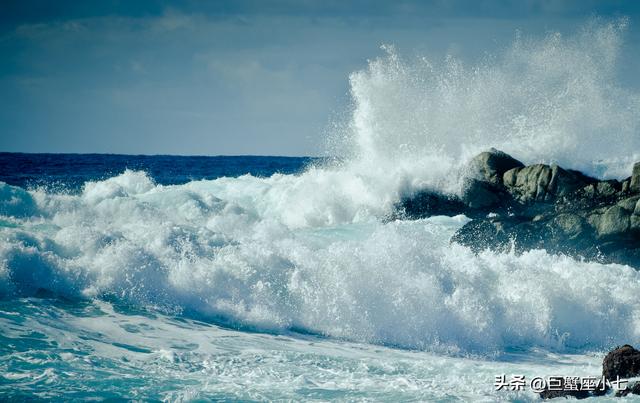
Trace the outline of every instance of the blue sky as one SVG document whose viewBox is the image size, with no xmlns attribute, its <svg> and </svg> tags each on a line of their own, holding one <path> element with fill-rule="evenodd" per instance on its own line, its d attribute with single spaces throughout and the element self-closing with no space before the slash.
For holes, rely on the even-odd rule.
<svg viewBox="0 0 640 403">
<path fill-rule="evenodd" d="M 418 54 L 438 59 L 450 53 L 470 63 L 487 52 L 498 53 L 512 42 L 517 29 L 526 35 L 540 36 L 550 31 L 571 32 L 593 16 L 609 17 L 628 16 L 630 23 L 621 78 L 629 86 L 638 86 L 640 23 L 640 2 L 628 1 L 392 1 L 190 1 L 178 2 L 154 0 L 56 1 L 2 0 L 0 12 L 0 151 L 41 152 L 87 152 L 145 154 L 206 154 L 316 155 L 322 153 L 324 133 L 348 106 L 348 73 L 366 67 L 367 60 L 381 55 L 381 44 L 393 44 L 402 55 Z"/>
</svg>

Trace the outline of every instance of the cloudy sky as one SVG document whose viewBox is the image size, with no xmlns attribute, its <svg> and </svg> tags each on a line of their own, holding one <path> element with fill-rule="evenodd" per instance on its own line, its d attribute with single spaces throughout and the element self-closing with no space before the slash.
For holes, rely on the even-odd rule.
<svg viewBox="0 0 640 403">
<path fill-rule="evenodd" d="M 627 16 L 630 22 L 621 77 L 630 85 L 638 85 L 640 29 L 640 2 L 573 0 L 420 1 L 254 0 L 224 1 L 102 0 L 1 0 L 0 13 L 0 151 L 41 152 L 86 152 L 138 154 L 259 155 L 321 155 L 324 133 L 348 108 L 348 73 L 365 68 L 368 60 L 381 55 L 380 44 L 393 44 L 401 54 L 441 59 L 448 53 L 470 63 L 487 53 L 498 53 L 512 42 L 517 30 L 528 36 L 541 36 L 550 31 L 571 32 L 593 16 L 608 18 Z"/>
</svg>

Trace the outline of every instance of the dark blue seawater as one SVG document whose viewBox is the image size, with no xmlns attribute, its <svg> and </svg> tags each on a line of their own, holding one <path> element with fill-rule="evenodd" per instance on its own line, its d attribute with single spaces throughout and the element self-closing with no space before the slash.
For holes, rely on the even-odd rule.
<svg viewBox="0 0 640 403">
<path fill-rule="evenodd" d="M 60 191 L 78 191 L 86 181 L 102 180 L 121 174 L 124 170 L 145 171 L 157 184 L 168 185 L 182 184 L 193 180 L 214 179 L 221 177 L 235 177 L 247 174 L 260 177 L 270 176 L 276 173 L 289 174 L 298 173 L 306 166 L 320 159 L 308 157 L 234 156 L 190 156 L 144 155 L 90 154 L 48 154 L 0 153 L 0 181 L 24 188 L 32 188 L 41 186 L 52 187 Z"/>
</svg>

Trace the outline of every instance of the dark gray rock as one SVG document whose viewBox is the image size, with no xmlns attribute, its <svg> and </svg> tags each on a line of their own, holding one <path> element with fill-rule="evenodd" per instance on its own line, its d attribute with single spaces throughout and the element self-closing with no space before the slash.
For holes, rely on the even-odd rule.
<svg viewBox="0 0 640 403">
<path fill-rule="evenodd" d="M 609 380 L 620 378 L 628 378 L 640 375 L 640 351 L 629 345 L 623 345 L 609 352 L 605 357 L 603 361 L 602 375 Z"/>
<path fill-rule="evenodd" d="M 600 216 L 597 222 L 597 233 L 599 238 L 609 238 L 624 235 L 630 230 L 630 213 L 619 205 L 615 205 L 607 209 L 604 214 Z"/>
<path fill-rule="evenodd" d="M 586 220 L 578 214 L 566 213 L 562 213 L 552 218 L 552 228 L 556 228 L 565 236 L 570 239 L 575 239 L 589 232 L 590 230 L 589 226 Z"/>
<path fill-rule="evenodd" d="M 631 213 L 633 213 L 637 214 L 640 213 L 640 209 L 637 209 L 637 207 L 640 208 L 640 206 L 638 203 L 639 199 L 640 201 L 640 196 L 633 196 L 621 200 L 616 204 L 618 205 Z M 635 211 L 638 211 L 638 213 L 635 213 Z"/>
<path fill-rule="evenodd" d="M 421 218 L 433 215 L 450 215 L 464 214 L 474 219 L 458 230 L 451 240 L 467 246 L 476 252 L 487 248 L 498 251 L 511 250 L 518 252 L 541 247 L 551 253 L 561 253 L 605 263 L 615 262 L 640 268 L 640 189 L 637 185 L 640 181 L 640 163 L 635 165 L 633 175 L 625 181 L 609 180 L 598 181 L 577 171 L 564 169 L 555 164 L 550 165 L 540 164 L 526 166 L 506 154 L 494 149 L 476 156 L 468 166 L 460 197 L 424 191 L 403 199 L 397 206 L 395 218 Z"/>
<path fill-rule="evenodd" d="M 499 218 L 481 219 L 472 220 L 463 227 L 464 230 L 458 230 L 452 237 L 451 242 L 454 242 L 469 246 L 476 253 L 487 249 L 500 251 L 504 252 L 508 251 L 510 247 L 511 231 L 505 228 L 504 222 Z M 507 221 L 506 227 L 513 227 L 518 223 Z"/>
<path fill-rule="evenodd" d="M 621 191 L 622 193 L 626 193 L 630 192 L 630 184 L 631 178 L 626 178 L 628 179 L 623 180 L 621 186 Z"/>
<path fill-rule="evenodd" d="M 504 190 L 502 179 L 505 172 L 511 169 L 525 167 L 522 163 L 503 152 L 493 148 L 486 152 L 482 152 L 471 160 L 466 168 L 465 177 L 462 188 L 461 197 L 462 202 L 472 209 L 486 209 L 498 206 L 505 206 L 511 202 L 511 196 Z"/>
<path fill-rule="evenodd" d="M 534 202 L 553 202 L 558 198 L 573 198 L 573 195 L 577 190 L 594 183 L 595 179 L 586 176 L 576 171 L 566 170 L 556 165 L 537 164 L 521 168 L 515 168 L 504 173 L 503 182 L 508 191 L 515 199 L 521 203 L 526 204 Z M 595 184 L 590 190 L 592 197 L 596 195 L 598 191 Z M 609 192 L 609 187 L 604 186 L 601 190 Z"/>
<path fill-rule="evenodd" d="M 621 190 L 621 186 L 619 182 L 615 180 L 610 180 L 606 181 L 596 182 L 596 193 L 598 197 L 602 197 L 604 198 L 611 197 Z"/>
<path fill-rule="evenodd" d="M 492 147 L 489 151 L 480 153 L 470 161 L 468 169 L 468 175 L 472 178 L 481 180 L 496 185 L 501 185 L 503 174 L 507 171 L 514 168 L 524 167 L 523 163 L 515 159 L 509 155 Z"/>
<path fill-rule="evenodd" d="M 460 214 L 466 211 L 466 205 L 454 195 L 444 195 L 429 190 L 416 193 L 408 197 L 404 197 L 396 207 L 395 218 L 410 219 L 418 219 L 436 215 L 445 215 L 452 216 Z"/>
<path fill-rule="evenodd" d="M 578 171 L 572 170 L 566 170 L 555 164 L 551 164 L 552 176 L 550 184 L 547 192 L 556 197 L 562 198 L 573 199 L 573 196 L 576 191 L 590 184 L 598 183 L 596 179 L 585 175 Z M 611 181 L 610 187 L 618 186 L 613 183 L 618 181 Z"/>
<path fill-rule="evenodd" d="M 522 203 L 527 203 L 537 201 L 545 201 L 548 186 L 551 180 L 551 168 L 547 165 L 541 164 L 537 164 L 520 168 L 515 168 L 504 173 L 504 183 L 508 190 L 516 200 Z"/>
<path fill-rule="evenodd" d="M 499 205 L 506 202 L 506 193 L 502 192 L 498 187 L 488 182 L 472 178 L 464 180 L 461 199 L 465 205 L 473 209 L 485 209 Z"/>
</svg>

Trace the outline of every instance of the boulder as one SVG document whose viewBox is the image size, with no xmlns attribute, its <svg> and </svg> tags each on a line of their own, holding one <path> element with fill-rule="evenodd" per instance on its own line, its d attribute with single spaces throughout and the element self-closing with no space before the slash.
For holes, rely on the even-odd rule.
<svg viewBox="0 0 640 403">
<path fill-rule="evenodd" d="M 560 167 L 556 164 L 551 164 L 551 180 L 547 192 L 556 197 L 563 197 L 572 199 L 573 193 L 589 184 L 597 183 L 596 179 L 587 176 L 578 171 L 572 170 L 566 170 Z M 615 187 L 611 183 L 608 187 L 603 187 L 602 191 L 608 191 L 609 187 Z M 600 188 L 595 188 L 598 193 Z"/>
<path fill-rule="evenodd" d="M 608 380 L 617 379 L 617 377 L 624 378 L 636 377 L 640 375 L 640 351 L 629 345 L 623 345 L 609 352 L 605 357 L 603 361 L 602 375 Z"/>
<path fill-rule="evenodd" d="M 599 219 L 597 223 L 598 238 L 604 238 L 625 235 L 630 228 L 630 215 L 629 211 L 618 205 L 615 205 L 606 210 L 606 211 Z"/>
<path fill-rule="evenodd" d="M 547 193 L 547 187 L 551 180 L 551 169 L 548 165 L 540 164 L 528 166 L 522 168 L 515 168 L 506 172 L 503 179 L 505 185 L 514 198 L 522 203 L 527 203 L 535 201 L 544 201 Z"/>
<path fill-rule="evenodd" d="M 469 207 L 473 209 L 486 209 L 501 205 L 505 205 L 510 201 L 510 197 L 503 189 L 502 179 L 505 172 L 511 169 L 524 167 L 524 164 L 505 153 L 492 147 L 489 151 L 480 153 L 470 161 L 466 169 L 466 176 L 463 183 L 461 195 L 461 200 Z"/>
<path fill-rule="evenodd" d="M 455 242 L 464 245 L 468 246 L 476 253 L 480 251 L 488 249 L 501 251 L 505 252 L 509 250 L 510 244 L 510 231 L 505 231 L 505 226 L 500 218 L 489 218 L 485 219 L 478 219 L 470 221 L 455 233 L 451 239 L 451 242 Z M 514 223 L 508 223 L 507 226 L 511 227 Z"/>
<path fill-rule="evenodd" d="M 524 167 L 524 164 L 505 153 L 492 147 L 489 151 L 480 153 L 469 162 L 468 171 L 469 176 L 478 179 L 497 185 L 502 184 L 502 177 L 505 172 L 513 168 Z"/>
<path fill-rule="evenodd" d="M 615 180 L 609 180 L 596 183 L 596 192 L 599 197 L 605 198 L 613 196 L 621 190 L 621 186 L 619 182 Z"/>
<path fill-rule="evenodd" d="M 504 173 L 503 182 L 509 193 L 517 200 L 522 203 L 541 202 L 554 202 L 558 197 L 573 198 L 574 192 L 592 183 L 596 180 L 576 171 L 566 170 L 555 164 L 550 165 L 540 164 L 536 164 L 522 168 L 515 168 Z M 597 194 L 596 184 L 591 189 L 593 195 Z M 608 192 L 612 185 L 602 187 L 602 190 Z"/>
<path fill-rule="evenodd" d="M 461 198 L 462 202 L 467 206 L 473 209 L 485 209 L 499 205 L 505 201 L 505 194 L 499 190 L 496 186 L 488 182 L 471 178 L 464 180 Z"/>
<path fill-rule="evenodd" d="M 585 219 L 577 214 L 563 213 L 556 216 L 552 219 L 552 228 L 557 228 L 562 234 L 570 239 L 575 239 L 589 232 L 589 226 Z"/>
</svg>

